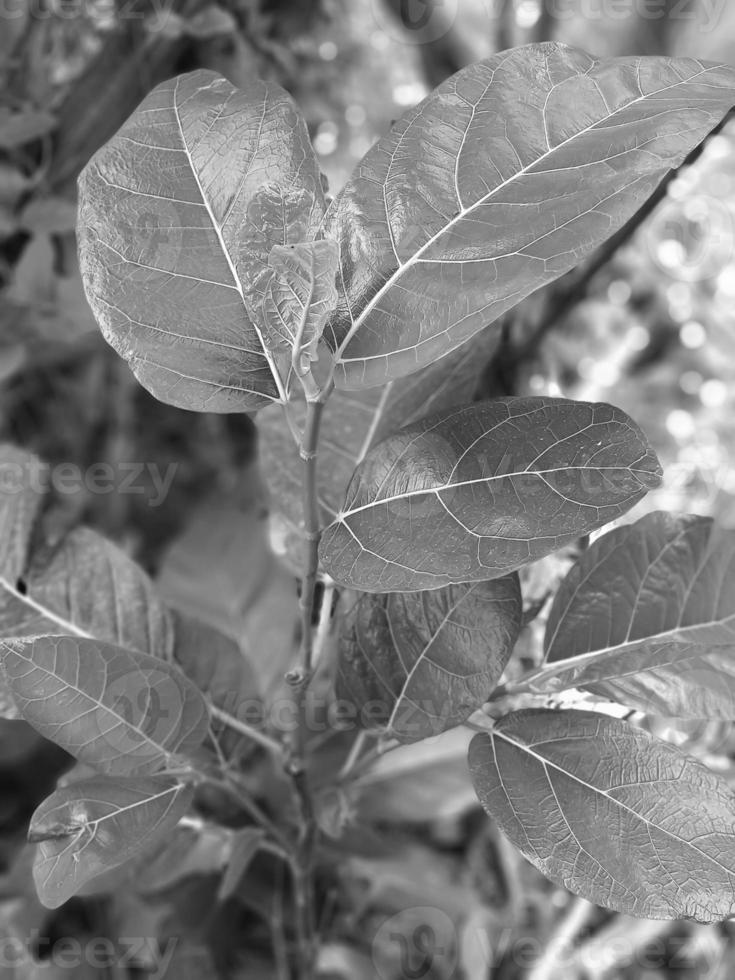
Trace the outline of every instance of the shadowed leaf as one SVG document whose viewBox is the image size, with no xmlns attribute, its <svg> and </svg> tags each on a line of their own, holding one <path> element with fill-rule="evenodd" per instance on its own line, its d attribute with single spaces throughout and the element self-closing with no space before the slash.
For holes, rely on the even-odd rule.
<svg viewBox="0 0 735 980">
<path fill-rule="evenodd" d="M 343 619 L 336 692 L 339 699 L 354 703 L 358 709 L 370 704 L 369 716 L 358 715 L 365 725 L 405 741 L 418 741 L 460 724 L 485 702 L 497 683 L 510 656 L 520 629 L 522 606 L 518 577 L 514 575 L 488 582 L 449 586 L 429 592 L 362 595 Z"/>
<path fill-rule="evenodd" d="M 265 836 L 264 832 L 257 828 L 245 828 L 237 833 L 233 841 L 232 852 L 218 891 L 218 901 L 225 901 L 235 893 L 239 884 L 256 854 Z"/>
</svg>

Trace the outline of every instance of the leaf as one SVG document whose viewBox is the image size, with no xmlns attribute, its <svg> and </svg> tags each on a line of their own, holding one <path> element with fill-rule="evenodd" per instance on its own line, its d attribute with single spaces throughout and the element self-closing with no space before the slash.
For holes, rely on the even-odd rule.
<svg viewBox="0 0 735 980">
<path fill-rule="evenodd" d="M 459 725 L 486 701 L 499 680 L 520 631 L 522 603 L 517 574 L 487 582 L 448 586 L 434 591 L 380 595 L 363 594 L 343 619 L 336 690 L 337 698 L 357 706 L 360 724 L 407 742 L 423 739 Z"/>
<path fill-rule="evenodd" d="M 263 713 L 262 701 L 254 668 L 235 640 L 208 624 L 177 611 L 175 615 L 176 633 L 175 660 L 200 692 L 215 706 L 243 721 L 261 720 Z M 213 734 L 227 758 L 254 746 L 254 742 L 226 728 L 218 719 L 213 718 L 210 723 Z"/>
<path fill-rule="evenodd" d="M 207 732 L 208 712 L 202 696 L 177 667 L 159 659 L 91 639 L 55 635 L 0 641 L 0 658 L 7 682 L 23 718 L 43 735 L 80 760 L 109 775 L 143 775 L 174 765 L 201 744 Z"/>
<path fill-rule="evenodd" d="M 338 269 L 338 251 L 334 242 L 318 241 L 273 247 L 269 257 L 269 265 L 274 272 L 268 283 L 263 305 L 264 324 L 263 337 L 265 346 L 277 355 L 285 355 L 285 366 L 280 368 L 284 385 L 288 391 L 292 359 L 301 374 L 311 371 L 311 363 L 317 360 L 317 347 L 328 317 L 336 307 L 338 297 L 335 282 Z"/>
<path fill-rule="evenodd" d="M 330 523 L 338 514 L 353 472 L 371 448 L 403 426 L 417 421 L 427 414 L 444 410 L 465 402 L 474 394 L 481 373 L 497 347 L 497 339 L 486 332 L 445 358 L 401 381 L 391 382 L 381 388 L 366 389 L 354 392 L 334 391 L 324 407 L 320 431 L 317 483 L 323 524 Z M 263 410 L 258 417 L 260 465 L 275 506 L 292 530 L 296 542 L 293 557 L 300 565 L 303 553 L 298 537 L 303 520 L 302 487 L 302 462 L 282 406 L 273 405 Z M 305 402 L 293 402 L 287 407 L 296 427 L 302 431 L 305 423 Z"/>
<path fill-rule="evenodd" d="M 572 540 L 620 516 L 660 482 L 661 470 L 655 455 L 638 427 L 620 410 L 609 405 L 541 397 L 503 398 L 468 406 L 408 426 L 373 449 L 354 473 L 341 514 L 324 532 L 319 551 L 325 571 L 341 585 L 372 592 L 409 591 L 498 578 L 565 545 Z"/>
<path fill-rule="evenodd" d="M 33 454 L 4 443 L 0 448 L 0 576 L 14 586 L 25 571 L 28 561 L 33 529 L 44 500 L 43 488 L 48 477 L 48 467 Z"/>
<path fill-rule="evenodd" d="M 735 532 L 719 529 L 710 518 L 654 512 L 627 526 L 616 529 L 597 539 L 570 571 L 557 593 L 548 618 L 545 640 L 546 662 L 532 688 L 540 692 L 576 687 L 652 712 L 677 717 L 735 720 Z"/>
<path fill-rule="evenodd" d="M 234 832 L 228 828 L 211 824 L 193 825 L 182 823 L 175 828 L 170 836 L 140 858 L 134 868 L 134 886 L 139 894 L 150 894 L 165 890 L 181 882 L 183 878 L 198 874 L 213 874 L 225 867 L 232 851 Z"/>
<path fill-rule="evenodd" d="M 360 791 L 358 810 L 361 820 L 368 822 L 421 824 L 430 821 L 455 822 L 475 806 L 476 797 L 464 762 L 472 734 L 467 727 L 458 727 L 426 741 L 401 745 L 382 755 L 363 773 L 359 774 L 354 784 Z"/>
<path fill-rule="evenodd" d="M 530 862 L 554 882 L 601 906 L 644 918 L 691 918 L 708 923 L 731 916 L 735 908 L 735 799 L 725 782 L 701 764 L 676 748 L 614 718 L 585 711 L 551 711 L 536 709 L 512 713 L 499 721 L 491 733 L 475 735 L 469 748 L 469 764 L 474 786 L 484 808 Z"/>
<path fill-rule="evenodd" d="M 275 682 L 280 684 L 292 660 L 298 640 L 299 614 L 295 580 L 275 557 L 268 543 L 266 513 L 260 502 L 251 506 L 236 506 L 230 497 L 218 495 L 196 511 L 192 520 L 170 549 L 164 560 L 158 585 L 162 595 L 178 608 L 234 638 L 256 672 L 260 692 L 269 693 Z"/>
<path fill-rule="evenodd" d="M 218 901 L 223 902 L 234 895 L 239 884 L 260 847 L 265 835 L 263 831 L 257 828 L 245 828 L 236 834 L 230 859 L 220 884 L 218 895 Z"/>
<path fill-rule="evenodd" d="M 170 613 L 157 595 L 152 582 L 142 569 L 120 549 L 91 529 L 80 527 L 71 531 L 56 550 L 39 549 L 29 569 L 26 581 L 26 595 L 13 602 L 14 608 L 30 602 L 40 616 L 33 628 L 41 632 L 60 633 L 62 627 L 71 634 L 86 635 L 158 657 L 170 660 L 173 651 L 174 631 Z M 13 631 L 13 624 L 6 625 L 0 614 L 0 637 L 24 635 Z"/>
<path fill-rule="evenodd" d="M 170 777 L 157 776 L 137 779 L 117 779 L 93 778 L 56 791 L 39 806 L 31 818 L 29 840 L 40 843 L 33 869 L 33 876 L 40 899 L 47 908 L 57 908 L 78 892 L 82 886 L 100 874 L 122 864 L 170 832 L 190 807 L 194 790 Z"/>
<path fill-rule="evenodd" d="M 0 147 L 4 150 L 13 150 L 42 137 L 47 136 L 54 130 L 57 124 L 56 118 L 50 113 L 39 110 L 28 109 L 24 111 L 12 113 L 4 108 L 0 113 Z"/>
<path fill-rule="evenodd" d="M 276 84 L 254 81 L 242 92 L 213 72 L 199 71 L 163 83 L 153 90 L 114 138 L 95 154 L 80 176 L 79 238 L 81 268 L 88 300 L 109 343 L 128 360 L 139 381 L 161 400 L 185 409 L 222 412 L 250 411 L 285 396 L 270 353 L 262 344 L 262 324 L 254 317 L 253 291 L 266 273 L 271 247 L 314 236 L 324 208 L 319 172 L 303 119 L 288 95 Z M 293 215 L 294 200 L 306 210 Z"/>
<path fill-rule="evenodd" d="M 208 624 L 177 611 L 175 617 L 177 638 L 174 655 L 176 661 L 200 691 L 212 700 L 213 704 L 236 715 L 243 704 L 253 700 L 259 702 L 258 684 L 252 666 L 234 639 Z"/>
<path fill-rule="evenodd" d="M 720 121 L 735 101 L 735 72 L 728 66 L 657 57 L 596 60 L 585 53 L 554 42 L 501 52 L 454 75 L 400 119 L 366 155 L 326 213 L 325 235 L 339 243 L 344 287 L 340 307 L 324 337 L 339 357 L 336 385 L 349 389 L 369 387 L 412 372 L 454 349 L 535 290 L 574 267 L 636 212 L 660 182 Z"/>
<path fill-rule="evenodd" d="M 31 554 L 32 534 L 36 515 L 43 502 L 43 487 L 47 485 L 47 469 L 35 456 L 9 449 L 4 455 L 6 467 L 0 462 L 0 477 L 6 492 L 0 494 L 0 589 L 0 640 L 45 634 L 64 634 L 97 638 L 164 658 L 170 657 L 173 644 L 173 629 L 169 613 L 154 591 L 152 584 L 140 567 L 109 541 L 87 528 L 73 529 L 56 548 L 38 544 Z M 0 672 L 0 717 L 19 718 L 18 710 Z"/>
<path fill-rule="evenodd" d="M 77 528 L 68 535 L 57 549 L 38 548 L 29 567 L 23 567 L 22 576 L 0 574 L 0 640 L 48 634 L 93 637 L 166 658 L 170 656 L 173 643 L 173 629 L 169 613 L 154 593 L 152 584 L 143 571 L 119 549 L 96 533 L 86 528 Z M 0 717 L 20 718 L 17 706 L 0 670 Z"/>
</svg>

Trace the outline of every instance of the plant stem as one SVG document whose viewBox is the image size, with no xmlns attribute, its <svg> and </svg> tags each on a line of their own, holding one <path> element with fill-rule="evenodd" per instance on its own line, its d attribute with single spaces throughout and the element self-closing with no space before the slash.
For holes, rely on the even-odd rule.
<svg viewBox="0 0 735 980">
<path fill-rule="evenodd" d="M 569 962 L 569 949 L 596 910 L 595 906 L 583 899 L 577 897 L 549 940 L 544 954 L 528 975 L 528 980 L 552 980 L 559 975 L 560 961 Z"/>
<path fill-rule="evenodd" d="M 305 768 L 306 714 L 306 698 L 314 667 L 314 647 L 312 621 L 318 569 L 318 550 L 321 530 L 317 488 L 317 449 L 322 413 L 330 388 L 307 402 L 307 414 L 300 446 L 300 456 L 303 464 L 302 489 L 304 547 L 300 604 L 302 634 L 297 667 L 285 676 L 293 691 L 296 723 L 285 768 L 291 777 L 300 813 L 300 834 L 291 862 L 296 930 L 301 980 L 312 980 L 314 975 L 315 947 L 314 902 L 312 869 L 317 827 Z M 327 606 L 331 613 L 331 593 Z M 325 615 L 323 606 L 320 622 Z"/>
<path fill-rule="evenodd" d="M 315 590 L 318 568 L 318 549 L 321 531 L 317 492 L 317 448 L 323 405 L 320 401 L 308 402 L 306 422 L 299 453 L 303 463 L 303 477 L 304 551 L 300 602 L 302 633 L 299 661 L 301 674 L 299 684 L 303 689 L 308 685 L 312 671 L 312 620 Z"/>
<path fill-rule="evenodd" d="M 209 708 L 211 716 L 215 718 L 233 730 L 251 739 L 267 749 L 280 758 L 283 754 L 283 750 L 280 744 L 274 739 L 263 733 L 256 728 L 245 723 L 214 705 L 210 703 Z"/>
<path fill-rule="evenodd" d="M 278 853 L 286 859 L 290 861 L 291 847 L 289 842 L 281 831 L 258 805 L 244 788 L 239 785 L 232 775 L 219 779 L 214 779 L 210 777 L 205 777 L 208 783 L 218 787 L 231 795 L 252 818 L 255 823 L 271 837 L 274 845 L 278 847 Z"/>
<path fill-rule="evenodd" d="M 343 764 L 337 776 L 337 782 L 344 782 L 351 774 L 358 761 L 360 755 L 365 745 L 368 733 L 362 729 L 357 735 Z"/>
<path fill-rule="evenodd" d="M 320 606 L 319 617 L 314 644 L 312 659 L 315 667 L 318 664 L 328 638 L 331 627 L 332 617 L 332 609 L 335 590 L 335 585 L 331 582 L 325 582 Z"/>
</svg>

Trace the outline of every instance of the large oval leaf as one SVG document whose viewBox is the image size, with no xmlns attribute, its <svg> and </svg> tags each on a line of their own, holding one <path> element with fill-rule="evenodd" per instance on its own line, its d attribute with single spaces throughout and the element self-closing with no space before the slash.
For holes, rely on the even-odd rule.
<svg viewBox="0 0 735 980">
<path fill-rule="evenodd" d="M 545 636 L 546 664 L 531 686 L 539 692 L 579 687 L 650 712 L 680 717 L 735 720 L 735 532 L 722 530 L 708 518 L 657 512 L 646 515 L 634 524 L 613 530 L 595 541 L 569 573 L 557 592 L 549 617 Z"/>
<path fill-rule="evenodd" d="M 40 901 L 48 908 L 57 908 L 74 895 L 88 882 L 105 872 L 121 865 L 168 834 L 187 811 L 193 796 L 193 789 L 170 777 L 157 776 L 137 779 L 107 779 L 102 777 L 80 781 L 57 790 L 40 805 L 31 818 L 29 840 L 40 843 L 33 868 L 33 875 Z"/>
<path fill-rule="evenodd" d="M 484 808 L 531 863 L 558 884 L 599 905 L 645 918 L 693 918 L 706 923 L 725 918 L 735 913 L 735 797 L 722 779 L 676 748 L 616 719 L 590 712 L 529 710 L 506 715 L 489 734 L 477 734 L 470 745 L 469 764 L 474 786 Z"/>
<path fill-rule="evenodd" d="M 497 340 L 487 331 L 450 355 L 405 379 L 376 388 L 350 392 L 335 390 L 324 407 L 320 431 L 317 479 L 322 522 L 327 525 L 337 517 L 353 472 L 371 448 L 403 426 L 416 422 L 425 416 L 467 402 L 475 392 L 481 373 L 497 347 Z M 300 564 L 304 552 L 300 538 L 303 521 L 302 479 L 303 464 L 290 427 L 285 418 L 282 406 L 272 405 L 258 415 L 259 457 L 262 471 L 270 492 L 273 506 L 285 523 L 289 533 L 287 539 L 291 559 Z M 306 415 L 305 402 L 292 402 L 287 408 L 297 429 L 303 430 Z"/>
<path fill-rule="evenodd" d="M 363 725 L 404 741 L 418 741 L 458 725 L 485 702 L 496 685 L 509 658 L 521 627 L 522 602 L 517 574 L 488 582 L 450 586 L 429 592 L 362 595 L 343 619 L 336 690 L 338 698 L 355 704 Z M 370 705 L 369 713 L 360 710 Z"/>
<path fill-rule="evenodd" d="M 208 712 L 203 697 L 179 669 L 162 660 L 91 639 L 68 636 L 42 636 L 30 638 L 0 641 L 0 659 L 7 683 L 25 721 L 81 761 L 109 775 L 138 775 L 151 773 L 178 762 L 201 744 L 207 732 Z"/>
<path fill-rule="evenodd" d="M 37 549 L 24 580 L 25 592 L 21 599 L 33 603 L 40 616 L 50 621 L 44 625 L 39 621 L 35 631 L 60 633 L 61 622 L 69 624 L 69 633 L 83 634 L 168 660 L 173 653 L 174 633 L 171 616 L 146 573 L 118 547 L 91 529 L 80 527 L 71 531 L 56 548 Z M 2 629 L 0 636 L 25 635 L 12 632 L 0 618 Z"/>
<path fill-rule="evenodd" d="M 331 344 L 340 356 L 336 384 L 347 389 L 371 386 L 413 371 L 452 350 L 532 292 L 572 268 L 632 216 L 671 168 L 678 165 L 735 103 L 735 72 L 731 67 L 664 58 L 619 58 L 598 61 L 578 50 L 551 42 L 502 52 L 453 76 L 407 114 L 369 151 L 327 213 L 325 232 L 339 243 L 344 286 L 341 305 L 331 327 Z"/>
<path fill-rule="evenodd" d="M 141 568 L 114 545 L 90 529 L 76 528 L 55 548 L 39 547 L 22 574 L 22 586 L 17 579 L 0 574 L 0 640 L 48 634 L 92 637 L 164 658 L 170 658 L 173 646 L 173 629 L 170 613 L 155 593 L 151 581 Z M 7 710 L 2 711 L 4 717 L 17 717 L 17 706 L 9 701 Z M 2 693 L 4 685 L 0 680 L 0 704 L 4 699 Z"/>
<path fill-rule="evenodd" d="M 26 570 L 30 555 L 32 538 L 37 517 L 44 503 L 44 495 L 35 476 L 41 478 L 41 483 L 45 482 L 47 467 L 33 454 L 8 444 L 3 444 L 0 448 L 0 635 L 4 622 L 8 617 L 8 590 L 17 596 L 16 587 Z M 0 717 L 7 719 L 18 719 L 20 715 L 10 692 L 0 674 Z"/>
<path fill-rule="evenodd" d="M 46 467 L 34 455 L 13 447 L 2 447 L 0 454 L 0 639 L 51 633 L 90 636 L 165 658 L 172 656 L 173 632 L 170 614 L 156 595 L 150 580 L 143 570 L 117 547 L 90 529 L 76 528 L 53 546 L 41 540 L 36 528 L 36 517 L 43 504 L 47 482 Z M 0 678 L 0 716 L 7 718 L 19 718 L 17 707 L 4 683 Z"/>
<path fill-rule="evenodd" d="M 164 83 L 154 89 L 116 135 L 93 158 L 80 176 L 79 242 L 81 268 L 88 300 L 108 341 L 129 361 L 139 381 L 161 400 L 188 409 L 227 412 L 252 410 L 285 396 L 270 350 L 263 347 L 258 308 L 271 271 L 267 264 L 271 248 L 313 237 L 325 207 L 320 177 L 303 118 L 287 94 L 276 85 L 253 80 L 243 92 L 212 72 L 198 71 Z"/>
<path fill-rule="evenodd" d="M 660 482 L 661 470 L 655 455 L 638 427 L 620 410 L 609 405 L 539 397 L 500 399 L 468 406 L 407 427 L 375 448 L 355 472 L 342 511 L 321 537 L 320 555 L 325 569 L 339 584 L 374 592 L 436 588 L 449 584 L 497 578 L 620 516 Z"/>
</svg>

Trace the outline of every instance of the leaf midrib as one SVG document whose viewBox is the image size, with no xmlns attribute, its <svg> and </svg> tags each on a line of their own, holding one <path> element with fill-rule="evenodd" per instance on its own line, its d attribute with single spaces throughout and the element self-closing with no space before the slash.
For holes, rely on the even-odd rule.
<svg viewBox="0 0 735 980">
<path fill-rule="evenodd" d="M 550 679 L 567 670 L 580 666 L 584 667 L 598 660 L 603 662 L 646 644 L 665 643 L 673 641 L 690 631 L 720 626 L 726 627 L 735 620 L 735 613 L 723 618 L 685 626 L 677 626 L 634 640 L 555 661 L 541 668 L 544 674 L 539 673 L 538 681 L 542 684 L 545 680 Z M 622 674 L 616 673 L 610 676 L 580 681 L 581 684 L 602 682 L 663 668 L 688 661 L 724 649 L 730 649 L 735 641 L 735 633 L 732 642 L 710 646 L 706 652 L 646 665 L 641 665 Z M 579 686 L 578 677 L 572 686 Z"/>
<path fill-rule="evenodd" d="M 20 593 L 7 579 L 0 577 L 0 589 L 4 588 L 13 598 L 31 608 L 47 619 L 57 624 L 68 631 L 68 635 L 75 635 L 88 639 L 95 639 L 92 635 L 77 626 L 72 622 L 63 618 L 48 608 L 35 601 L 30 595 Z M 20 636 L 4 636 L 0 638 L 0 642 L 16 639 L 21 640 L 27 640 L 48 634 L 38 634 L 32 637 L 26 634 Z"/>
<path fill-rule="evenodd" d="M 235 286 L 241 298 L 244 316 L 252 325 L 258 336 L 263 354 L 266 360 L 281 401 L 285 403 L 287 398 L 273 355 L 266 345 L 261 331 L 255 320 L 248 315 L 242 284 L 223 237 L 222 229 L 214 216 L 209 200 L 205 194 L 187 142 L 184 136 L 179 110 L 178 101 L 179 76 L 175 80 L 173 95 L 171 102 L 184 154 L 187 160 L 203 203 L 205 207 L 234 281 Z"/>
<path fill-rule="evenodd" d="M 429 494 L 437 494 L 458 489 L 477 484 L 488 484 L 494 481 L 509 479 L 514 477 L 529 476 L 543 477 L 547 475 L 577 471 L 588 471 L 599 472 L 614 471 L 618 472 L 623 471 L 635 474 L 641 473 L 647 476 L 653 475 L 650 470 L 637 469 L 622 464 L 617 466 L 606 466 L 584 465 L 557 467 L 552 469 L 514 471 L 480 478 L 409 491 L 385 497 L 378 498 L 366 504 L 344 511 L 340 511 L 335 521 L 344 522 L 346 518 L 365 510 L 378 506 L 408 499 L 415 496 L 421 496 Z M 582 504 L 586 506 L 594 506 L 590 504 Z M 556 493 L 553 487 L 549 488 Z"/>
</svg>

